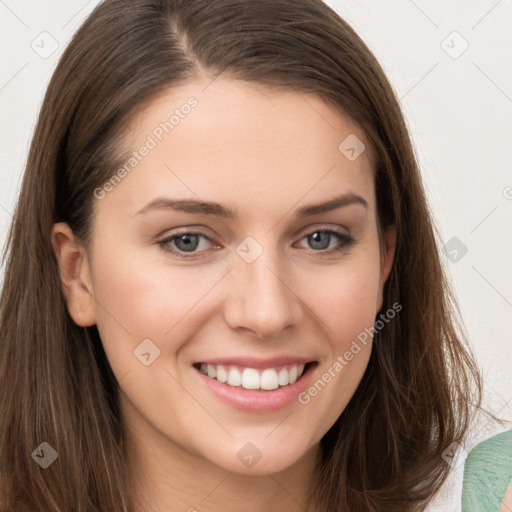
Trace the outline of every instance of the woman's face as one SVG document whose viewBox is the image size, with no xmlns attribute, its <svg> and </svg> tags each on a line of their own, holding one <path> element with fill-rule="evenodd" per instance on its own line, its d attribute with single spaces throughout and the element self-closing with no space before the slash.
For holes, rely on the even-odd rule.
<svg viewBox="0 0 512 512">
<path fill-rule="evenodd" d="M 271 91 L 261 86 L 219 77 L 212 82 L 198 80 L 176 87 L 152 102 L 133 122 L 128 142 L 134 158 L 105 187 L 95 190 L 93 236 L 81 278 L 91 293 L 73 292 L 67 304 L 74 319 L 80 325 L 96 324 L 113 372 L 120 384 L 122 413 L 131 432 L 143 443 L 159 447 L 160 453 L 181 451 L 191 460 L 205 460 L 231 472 L 259 474 L 284 470 L 312 451 L 345 408 L 365 372 L 371 349 L 371 338 L 353 345 L 371 327 L 382 304 L 382 289 L 393 259 L 393 232 L 387 234 L 390 249 L 380 252 L 372 164 L 363 133 L 316 97 L 291 90 Z"/>
</svg>

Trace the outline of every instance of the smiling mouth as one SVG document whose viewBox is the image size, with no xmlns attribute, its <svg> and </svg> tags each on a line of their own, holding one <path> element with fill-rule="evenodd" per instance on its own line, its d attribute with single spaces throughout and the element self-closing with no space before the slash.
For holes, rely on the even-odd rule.
<svg viewBox="0 0 512 512">
<path fill-rule="evenodd" d="M 228 365 L 197 363 L 193 365 L 198 371 L 212 379 L 235 388 L 241 388 L 249 390 L 259 390 L 272 391 L 293 384 L 317 364 L 316 360 L 308 363 L 282 365 L 278 367 L 257 369 L 248 367 L 243 367 L 232 365 Z"/>
</svg>

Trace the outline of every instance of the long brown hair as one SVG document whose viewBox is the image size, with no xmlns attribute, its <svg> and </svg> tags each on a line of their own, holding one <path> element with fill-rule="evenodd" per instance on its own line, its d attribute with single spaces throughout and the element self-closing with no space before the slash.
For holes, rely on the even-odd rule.
<svg viewBox="0 0 512 512">
<path fill-rule="evenodd" d="M 441 454 L 452 442 L 463 443 L 473 409 L 480 406 L 481 380 L 466 343 L 456 304 L 440 262 L 439 238 L 427 205 L 416 159 L 399 104 L 382 69 L 365 44 L 344 20 L 319 0 L 103 0 L 83 23 L 60 59 L 46 93 L 30 149 L 21 190 L 2 259 L 7 262 L 0 311 L 0 505 L 6 512 L 17 511 L 134 511 L 134 502 L 129 485 L 124 432 L 118 402 L 118 384 L 108 364 L 96 326 L 85 328 L 75 325 L 68 312 L 50 236 L 54 222 L 67 222 L 84 246 L 90 241 L 94 189 L 107 181 L 123 161 L 121 147 L 129 119 L 155 96 L 184 81 L 204 74 L 213 78 L 222 72 L 227 77 L 318 95 L 331 106 L 356 121 L 364 131 L 376 157 L 374 170 L 380 233 L 388 226 L 396 225 L 397 241 L 394 265 L 384 291 L 383 312 L 399 302 L 404 309 L 375 336 L 370 361 L 358 389 L 335 424 L 321 440 L 322 459 L 311 485 L 310 501 L 325 511 L 421 511 L 445 480 L 450 469 Z M 45 470 L 34 462 L 32 452 L 45 441 L 55 449 L 59 458 Z"/>
</svg>

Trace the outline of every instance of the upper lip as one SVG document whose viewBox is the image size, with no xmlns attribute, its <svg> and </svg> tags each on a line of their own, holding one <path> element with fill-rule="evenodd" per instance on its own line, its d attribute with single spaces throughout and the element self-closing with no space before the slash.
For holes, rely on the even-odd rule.
<svg viewBox="0 0 512 512">
<path fill-rule="evenodd" d="M 243 357 L 232 357 L 208 359 L 198 361 L 193 364 L 199 364 L 201 363 L 214 365 L 237 366 L 252 368 L 270 368 L 280 366 L 298 364 L 304 364 L 315 361 L 311 358 L 291 356 L 282 356 L 264 359 L 248 356 Z"/>
</svg>

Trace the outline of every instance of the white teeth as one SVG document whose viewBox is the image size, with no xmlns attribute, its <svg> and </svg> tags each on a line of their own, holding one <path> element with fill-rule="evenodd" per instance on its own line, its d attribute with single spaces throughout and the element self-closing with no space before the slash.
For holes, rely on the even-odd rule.
<svg viewBox="0 0 512 512">
<path fill-rule="evenodd" d="M 227 384 L 234 387 L 241 387 L 252 390 L 260 389 L 267 390 L 274 390 L 281 386 L 292 384 L 303 374 L 305 368 L 305 364 L 293 364 L 280 369 L 268 368 L 263 370 L 259 370 L 252 368 L 244 368 L 241 372 L 238 367 L 232 366 L 228 367 L 221 365 L 205 364 L 201 362 L 200 369 L 201 372 L 211 378 L 215 379 L 219 382 Z"/>
<path fill-rule="evenodd" d="M 244 368 L 242 375 L 242 387 L 246 389 L 260 389 L 260 376 L 257 370 L 250 368 Z"/>
<path fill-rule="evenodd" d="M 278 376 L 276 370 L 272 369 L 267 369 L 262 372 L 261 379 L 261 388 L 265 390 L 272 390 L 278 388 Z"/>
<path fill-rule="evenodd" d="M 207 372 L 209 377 L 214 378 L 216 377 L 216 368 L 212 365 L 208 364 L 207 367 Z"/>
<path fill-rule="evenodd" d="M 289 374 L 289 380 L 290 384 L 292 384 L 296 381 L 298 376 L 297 373 L 297 366 L 295 365 L 290 369 Z"/>
<path fill-rule="evenodd" d="M 240 386 L 242 383 L 242 378 L 241 374 L 238 369 L 234 368 L 230 368 L 228 375 L 227 384 L 228 384 L 235 387 Z"/>
<path fill-rule="evenodd" d="M 227 382 L 228 376 L 228 374 L 222 365 L 219 365 L 217 368 L 217 373 L 216 378 L 219 382 L 223 383 Z"/>
<path fill-rule="evenodd" d="M 286 368 L 282 368 L 284 369 L 281 369 L 278 375 L 278 384 L 281 386 L 288 385 L 289 383 L 289 374 Z"/>
</svg>

